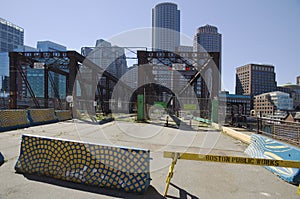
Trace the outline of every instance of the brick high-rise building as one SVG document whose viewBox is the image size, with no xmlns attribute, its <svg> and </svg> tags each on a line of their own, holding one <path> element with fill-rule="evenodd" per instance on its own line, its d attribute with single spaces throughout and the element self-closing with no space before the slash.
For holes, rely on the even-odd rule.
<svg viewBox="0 0 300 199">
<path fill-rule="evenodd" d="M 254 108 L 253 99 L 255 95 L 259 95 L 260 94 L 274 91 L 277 89 L 276 74 L 274 70 L 274 66 L 270 65 L 254 64 L 248 64 L 243 66 L 236 68 L 236 84 L 235 93 L 238 95 L 249 95 L 251 98 L 251 109 L 253 109 Z"/>
<path fill-rule="evenodd" d="M 248 64 L 243 66 L 236 68 L 236 86 L 235 90 L 236 94 L 243 95 L 248 95 L 253 96 L 268 92 L 275 91 L 277 87 L 276 76 L 276 74 L 274 70 L 274 66 L 270 65 L 254 64 Z"/>
</svg>

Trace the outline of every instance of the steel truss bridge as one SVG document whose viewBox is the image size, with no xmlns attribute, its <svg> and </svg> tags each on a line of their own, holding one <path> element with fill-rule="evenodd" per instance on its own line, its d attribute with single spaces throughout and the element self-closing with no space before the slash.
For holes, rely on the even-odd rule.
<svg viewBox="0 0 300 199">
<path fill-rule="evenodd" d="M 73 96 L 74 98 L 73 104 L 80 104 L 80 106 L 89 107 L 96 100 L 99 104 L 103 112 L 109 112 L 109 100 L 115 84 L 117 83 L 122 85 L 121 95 L 123 96 L 131 92 L 132 88 L 121 82 L 115 77 L 106 71 L 102 69 L 90 60 L 75 51 L 68 51 L 64 52 L 9 52 L 10 68 L 10 98 L 9 105 L 10 109 L 23 108 L 29 105 L 27 100 L 34 104 L 30 107 L 39 108 L 52 108 L 53 104 L 48 103 L 55 99 L 58 103 L 58 109 L 69 109 L 69 104 L 66 100 L 66 96 Z M 32 84 L 30 83 L 28 74 L 29 70 L 38 70 L 44 78 L 43 83 L 43 96 L 37 96 Z M 58 87 L 53 80 L 53 74 L 60 75 L 65 79 L 64 84 L 64 88 L 59 88 L 60 89 L 65 89 L 65 93 L 63 97 L 59 96 Z M 49 90 L 54 90 L 54 96 L 49 97 Z"/>
<path fill-rule="evenodd" d="M 103 113 L 109 113 L 118 100 L 127 104 L 126 110 L 133 110 L 133 105 L 136 101 L 136 95 L 145 93 L 148 96 L 147 103 L 152 104 L 163 93 L 167 93 L 170 97 L 165 99 L 168 105 L 174 109 L 183 108 L 179 101 L 189 98 L 188 93 L 191 87 L 196 96 L 198 106 L 203 110 L 210 110 L 211 106 L 209 101 L 218 96 L 220 89 L 220 76 L 221 72 L 220 61 L 220 53 L 213 52 L 209 53 L 193 52 L 167 52 L 138 50 L 136 54 L 138 62 L 137 78 L 138 88 L 132 88 L 96 64 L 91 60 L 75 51 L 55 52 L 9 52 L 10 86 L 10 94 L 9 107 L 12 109 L 32 107 L 37 108 L 46 108 L 69 109 L 70 103 L 66 101 L 66 96 L 73 96 L 73 100 L 72 105 L 82 109 L 86 109 L 90 112 L 95 112 L 95 102 Z M 153 71 L 161 69 L 171 71 L 175 71 L 185 78 L 184 84 L 175 84 L 177 79 L 172 79 L 173 83 L 173 87 L 169 87 L 158 81 Z M 30 79 L 30 70 L 35 70 L 43 76 L 43 82 L 40 82 L 43 91 L 37 90 Z M 118 93 L 119 100 L 114 98 L 113 93 Z M 61 89 L 66 92 L 61 94 Z M 205 117 L 211 117 L 207 113 Z"/>
<path fill-rule="evenodd" d="M 196 104 L 201 117 L 210 118 L 211 116 L 212 100 L 218 97 L 220 89 L 221 70 L 220 61 L 220 53 L 216 52 L 173 52 L 151 51 L 138 51 L 137 53 L 139 69 L 138 70 L 138 85 L 146 85 L 150 84 L 149 92 L 159 94 L 157 93 L 168 92 L 173 96 L 167 100 L 168 105 L 172 104 L 172 110 L 183 109 L 184 104 Z M 158 81 L 154 73 L 149 71 L 161 70 L 158 68 L 167 68 L 171 70 L 170 81 L 171 86 L 167 89 L 159 82 L 159 86 L 153 86 L 153 82 Z M 141 87 L 136 91 L 139 93 L 143 93 L 143 87 Z M 175 75 L 171 72 L 176 70 Z M 182 77 L 184 77 L 184 81 L 182 81 Z"/>
</svg>

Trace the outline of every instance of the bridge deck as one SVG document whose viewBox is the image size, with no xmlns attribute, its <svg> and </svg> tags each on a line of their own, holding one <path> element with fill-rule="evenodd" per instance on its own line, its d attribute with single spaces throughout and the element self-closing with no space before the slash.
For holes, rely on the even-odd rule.
<svg viewBox="0 0 300 199">
<path fill-rule="evenodd" d="M 162 198 L 165 186 L 165 180 L 171 160 L 163 157 L 163 151 L 175 151 L 212 154 L 234 156 L 247 156 L 242 152 L 246 149 L 247 145 L 215 130 L 202 126 L 196 131 L 186 128 L 183 130 L 171 127 L 163 127 L 165 121 L 156 122 L 147 124 L 143 123 L 133 123 L 117 121 L 101 125 L 76 120 L 72 121 L 68 121 L 39 126 L 31 127 L 26 129 L 4 132 L 0 133 L 0 150 L 8 161 L 0 167 L 0 198 L 44 198 L 46 193 L 51 193 L 51 198 L 100 198 L 145 198 Z M 143 148 L 147 148 L 151 150 L 150 156 L 152 157 L 150 168 L 152 181 L 149 190 L 143 195 L 138 195 L 112 190 L 102 189 L 69 183 L 37 176 L 24 176 L 19 174 L 15 174 L 14 167 L 19 154 L 21 137 L 25 133 L 83 141 L 104 144 Z M 297 187 L 289 184 L 285 182 L 262 167 L 243 165 L 233 165 L 216 163 L 188 161 L 179 161 L 176 166 L 175 173 L 168 194 L 172 198 L 263 198 L 267 197 L 276 198 L 297 198 Z"/>
</svg>

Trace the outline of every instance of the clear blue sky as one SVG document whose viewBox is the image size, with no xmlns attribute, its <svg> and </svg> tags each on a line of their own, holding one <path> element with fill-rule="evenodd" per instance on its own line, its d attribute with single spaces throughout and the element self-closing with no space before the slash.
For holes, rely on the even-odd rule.
<svg viewBox="0 0 300 199">
<path fill-rule="evenodd" d="M 300 0 L 210 0 L 203 1 L 199 0 L 177 0 L 172 2 L 177 3 L 181 13 L 181 32 L 192 38 L 198 27 L 207 24 L 216 25 L 222 35 L 222 66 L 223 88 L 234 93 L 235 81 L 235 67 L 251 63 L 274 64 L 276 71 L 278 85 L 290 82 L 295 83 L 296 76 L 300 76 Z M 164 1 L 129 0 L 125 1 L 119 0 L 87 0 L 83 1 L 65 0 L 37 1 L 38 0 L 15 1 L 0 0 L 0 16 L 25 29 L 25 45 L 36 47 L 36 42 L 42 40 L 50 40 L 66 46 L 69 49 L 79 51 L 82 46 L 94 46 L 97 39 L 101 38 L 108 39 L 119 33 L 138 28 L 151 27 L 151 9 L 158 3 Z"/>
</svg>

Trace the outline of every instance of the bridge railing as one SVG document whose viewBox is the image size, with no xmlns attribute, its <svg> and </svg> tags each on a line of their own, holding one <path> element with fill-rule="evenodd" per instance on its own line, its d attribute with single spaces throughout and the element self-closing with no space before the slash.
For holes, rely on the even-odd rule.
<svg viewBox="0 0 300 199">
<path fill-rule="evenodd" d="M 250 130 L 252 130 L 258 133 L 279 140 L 298 146 L 300 145 L 300 123 L 295 122 L 291 122 L 275 119 L 266 118 L 262 117 L 252 117 L 240 116 L 236 116 L 229 119 L 230 120 L 229 124 L 234 126 L 246 128 Z"/>
<path fill-rule="evenodd" d="M 300 146 L 300 123 L 283 121 L 279 120 L 272 120 L 264 118 L 258 118 L 257 123 L 258 121 L 257 128 L 257 132 L 264 135 L 271 137 L 275 139 L 284 141 L 293 144 Z"/>
</svg>

